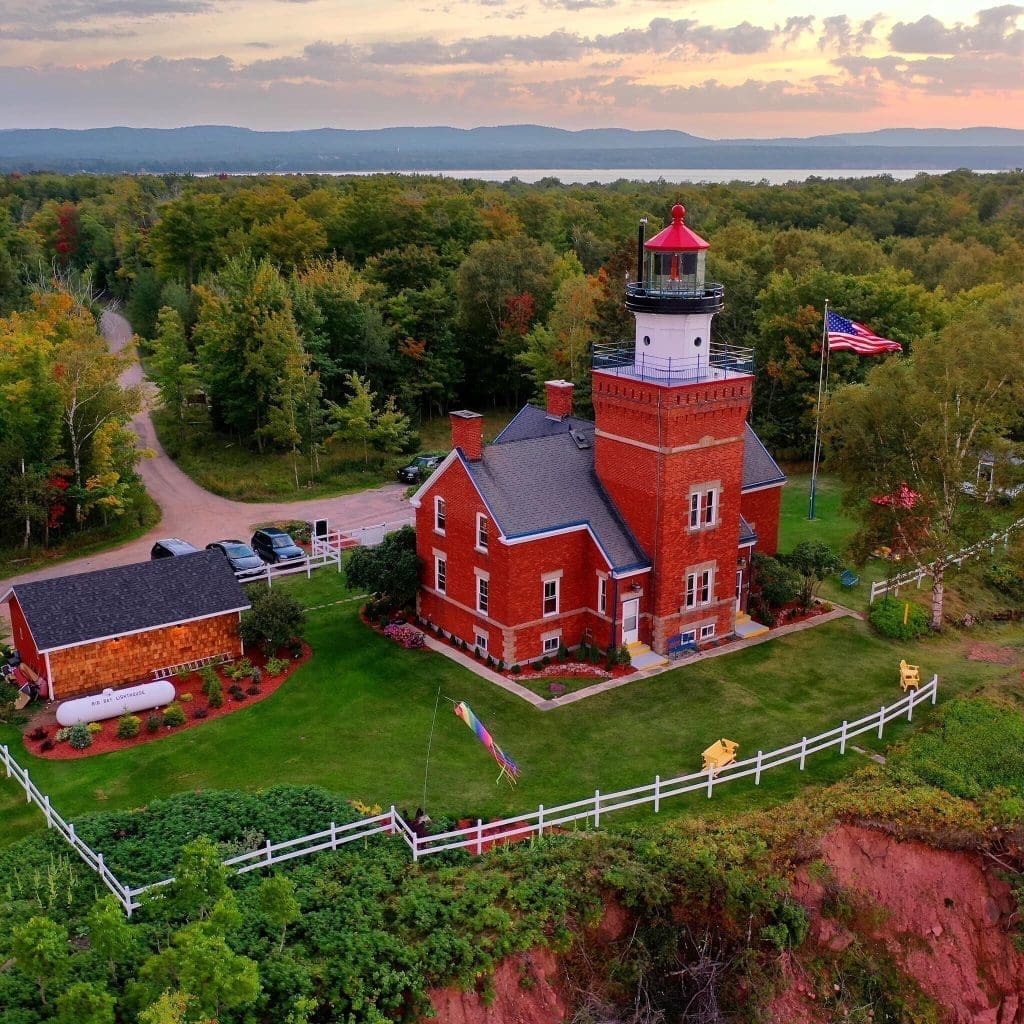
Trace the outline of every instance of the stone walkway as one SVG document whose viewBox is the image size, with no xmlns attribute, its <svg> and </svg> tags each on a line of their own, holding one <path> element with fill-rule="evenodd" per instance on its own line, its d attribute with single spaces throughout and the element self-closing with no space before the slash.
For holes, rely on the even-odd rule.
<svg viewBox="0 0 1024 1024">
<path fill-rule="evenodd" d="M 602 693 L 706 660 L 734 653 L 743 649 L 769 642 L 774 639 L 816 627 L 843 617 L 864 618 L 861 614 L 842 606 L 834 606 L 832 611 L 800 622 L 776 628 L 761 636 L 737 640 L 655 669 L 616 678 L 610 678 L 555 699 L 545 699 L 522 685 L 488 668 L 473 657 L 454 649 L 447 643 L 425 634 L 426 646 L 468 669 L 483 679 L 498 686 L 507 692 L 526 701 L 541 711 L 550 711 Z"/>
</svg>

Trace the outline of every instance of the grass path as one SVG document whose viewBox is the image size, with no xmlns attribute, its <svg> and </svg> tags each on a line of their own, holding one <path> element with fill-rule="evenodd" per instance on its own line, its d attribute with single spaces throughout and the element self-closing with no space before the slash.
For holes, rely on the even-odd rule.
<svg viewBox="0 0 1024 1024">
<path fill-rule="evenodd" d="M 741 755 L 791 742 L 861 715 L 900 696 L 894 669 L 901 654 L 942 678 L 943 699 L 1006 675 L 1007 667 L 966 661 L 955 637 L 899 649 L 873 635 L 865 624 L 849 618 L 635 683 L 557 710 L 541 713 L 432 651 L 404 651 L 362 625 L 354 601 L 310 611 L 308 633 L 315 657 L 271 698 L 224 718 L 147 745 L 79 761 L 49 762 L 24 753 L 17 729 L 0 726 L 0 742 L 8 742 L 61 812 L 74 817 L 101 809 L 140 806 L 153 798 L 185 790 L 213 788 L 257 789 L 280 782 L 315 783 L 365 801 L 414 806 L 422 801 L 426 747 L 438 687 L 442 695 L 429 772 L 427 805 L 432 813 L 495 815 L 582 798 L 598 788 L 609 791 L 700 768 L 700 750 L 722 735 L 741 742 Z M 824 755 L 804 775 L 784 770 L 757 789 L 742 784 L 712 801 L 682 800 L 673 806 L 679 814 L 748 807 L 785 799 L 809 781 L 826 781 L 856 766 L 856 754 L 845 759 Z M 501 745 L 523 766 L 518 789 L 495 785 L 497 767 L 451 710 L 450 701 L 467 700 Z M 0 842 L 12 841 L 42 821 L 13 785 L 0 780 Z M 309 607 L 349 597 L 335 573 L 287 582 Z M 1021 641 L 1021 627 L 1005 627 L 998 635 Z"/>
</svg>

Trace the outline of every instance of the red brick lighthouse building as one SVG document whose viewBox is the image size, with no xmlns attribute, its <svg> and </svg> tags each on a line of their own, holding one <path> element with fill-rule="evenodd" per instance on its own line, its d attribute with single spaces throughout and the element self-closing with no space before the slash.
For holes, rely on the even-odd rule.
<svg viewBox="0 0 1024 1024">
<path fill-rule="evenodd" d="M 712 319 L 724 306 L 724 287 L 705 279 L 706 242 L 686 226 L 683 206 L 675 206 L 671 225 L 639 247 L 637 280 L 626 286 L 626 305 L 636 318 L 634 343 L 595 346 L 592 368 L 594 422 L 572 416 L 572 384 L 550 380 L 545 409 L 527 404 L 490 446 L 482 443 L 483 418 L 469 411 L 451 413 L 453 451 L 414 496 L 418 551 L 424 565 L 418 612 L 422 617 L 511 666 L 586 641 L 602 646 L 628 644 L 638 664 L 652 662 L 649 648 L 661 655 L 758 628 L 745 614 L 751 551 L 776 551 L 781 488 L 786 478 L 747 423 L 754 379 L 752 351 L 712 341 Z"/>
</svg>

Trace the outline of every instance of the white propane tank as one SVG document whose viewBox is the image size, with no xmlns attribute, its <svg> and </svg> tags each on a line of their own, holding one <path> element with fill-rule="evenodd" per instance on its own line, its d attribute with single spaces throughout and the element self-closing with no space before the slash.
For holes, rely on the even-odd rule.
<svg viewBox="0 0 1024 1024">
<path fill-rule="evenodd" d="M 56 716 L 58 724 L 65 727 L 81 722 L 86 723 L 117 717 L 127 713 L 147 710 L 169 704 L 175 699 L 176 693 L 173 684 L 166 680 L 136 685 L 122 690 L 105 689 L 99 694 L 67 701 L 57 707 Z"/>
</svg>

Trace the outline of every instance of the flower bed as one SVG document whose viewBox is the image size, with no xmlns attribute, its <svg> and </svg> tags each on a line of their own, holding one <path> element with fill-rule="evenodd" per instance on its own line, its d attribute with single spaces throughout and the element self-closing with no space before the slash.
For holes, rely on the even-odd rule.
<svg viewBox="0 0 1024 1024">
<path fill-rule="evenodd" d="M 383 635 L 397 642 L 407 649 L 419 649 L 425 647 L 425 635 L 421 630 L 407 623 L 392 623 L 380 630 Z"/>
<path fill-rule="evenodd" d="M 256 683 L 251 673 L 244 681 L 231 679 L 229 671 L 240 662 L 229 663 L 214 669 L 222 690 L 222 705 L 214 708 L 204 689 L 205 683 L 199 672 L 193 672 L 183 679 L 171 677 L 176 693 L 175 701 L 166 707 L 137 713 L 138 726 L 133 735 L 122 723 L 128 715 L 88 724 L 93 743 L 83 749 L 77 749 L 70 743 L 70 731 L 57 729 L 54 707 L 35 715 L 26 728 L 24 738 L 26 749 L 33 754 L 48 759 L 70 759 L 92 756 L 153 741 L 215 719 L 265 699 L 275 692 L 295 670 L 311 657 L 312 650 L 303 642 L 300 654 L 296 659 L 286 647 L 281 649 L 270 659 L 258 651 L 247 656 L 252 668 L 260 671 L 260 681 Z M 165 724 L 165 718 L 180 725 Z M 280 670 L 273 675 L 267 667 Z M 155 729 L 149 724 L 154 718 L 156 723 Z"/>
</svg>

